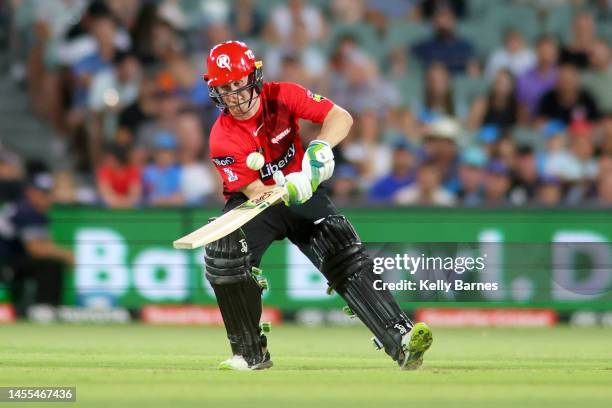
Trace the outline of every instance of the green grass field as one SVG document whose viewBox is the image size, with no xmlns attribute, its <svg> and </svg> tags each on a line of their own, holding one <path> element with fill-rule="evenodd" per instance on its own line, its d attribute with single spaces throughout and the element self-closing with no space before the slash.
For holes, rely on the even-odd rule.
<svg viewBox="0 0 612 408">
<path fill-rule="evenodd" d="M 427 356 L 423 370 L 403 373 L 382 351 L 375 351 L 371 345 L 368 332 L 360 327 L 312 328 L 289 326 L 275 327 L 268 338 L 275 367 L 263 372 L 220 372 L 215 370 L 216 364 L 229 355 L 222 328 L 185 327 L 44 325 L 20 324 L 0 327 L 0 386 L 77 386 L 77 403 L 52 403 L 52 407 L 324 407 L 409 407 L 417 405 L 423 407 L 612 407 L 612 329 L 563 327 L 552 329 L 434 329 L 434 344 Z M 20 407 L 45 405 L 19 403 Z M 0 403 L 0 408 L 12 404 Z"/>
</svg>

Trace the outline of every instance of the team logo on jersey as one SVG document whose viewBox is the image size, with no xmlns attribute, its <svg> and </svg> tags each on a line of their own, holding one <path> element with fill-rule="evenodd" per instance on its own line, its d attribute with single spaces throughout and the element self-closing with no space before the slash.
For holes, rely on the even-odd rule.
<svg viewBox="0 0 612 408">
<path fill-rule="evenodd" d="M 290 126 L 289 128 L 287 128 L 283 131 L 271 139 L 271 143 L 276 144 L 278 144 L 280 140 L 281 140 L 287 135 L 288 135 L 291 130 Z"/>
<path fill-rule="evenodd" d="M 223 68 L 227 69 L 231 71 L 230 59 L 228 55 L 224 54 L 222 54 L 217 57 L 216 62 L 216 63 L 219 68 Z"/>
<path fill-rule="evenodd" d="M 227 176 L 228 182 L 233 182 L 237 180 L 238 180 L 238 176 L 234 173 L 232 169 L 228 168 L 223 168 L 223 170 Z"/>
<path fill-rule="evenodd" d="M 263 180 L 267 179 L 273 176 L 274 173 L 284 168 L 289 164 L 296 154 L 296 146 L 292 143 L 287 150 L 284 156 L 279 159 L 273 161 L 265 164 L 259 171 L 260 173 L 260 178 Z"/>
<path fill-rule="evenodd" d="M 220 166 L 226 166 L 234 163 L 235 161 L 234 157 L 232 156 L 227 156 L 223 157 L 213 157 L 212 160 L 215 165 Z"/>
<path fill-rule="evenodd" d="M 318 94 L 314 93 L 309 90 L 307 90 L 307 96 L 312 99 L 316 102 L 320 102 L 326 98 Z"/>
</svg>

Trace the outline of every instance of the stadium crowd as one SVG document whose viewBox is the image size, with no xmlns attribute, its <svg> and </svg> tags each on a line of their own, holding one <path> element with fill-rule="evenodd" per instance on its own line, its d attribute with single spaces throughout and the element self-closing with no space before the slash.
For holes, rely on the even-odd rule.
<svg viewBox="0 0 612 408">
<path fill-rule="evenodd" d="M 98 204 L 114 208 L 201 205 L 221 200 L 219 177 L 211 166 L 206 149 L 209 129 L 220 111 L 211 102 L 202 76 L 206 52 L 216 43 L 232 39 L 244 40 L 264 63 L 264 81 L 295 81 L 348 109 L 356 120 L 350 135 L 336 150 L 336 170 L 331 185 L 337 204 L 470 206 L 491 205 L 612 205 L 612 2 L 607 0 L 462 1 L 426 0 L 299 0 L 277 1 L 168 0 L 150 1 L 126 0 L 12 0 L 3 21 L 11 21 L 12 77 L 27 88 L 33 112 L 61 134 L 66 159 L 54 166 L 54 193 L 57 202 Z M 14 154 L 0 147 L 0 181 L 22 180 L 30 169 Z M 317 127 L 305 122 L 300 129 L 306 141 L 316 136 Z"/>
</svg>

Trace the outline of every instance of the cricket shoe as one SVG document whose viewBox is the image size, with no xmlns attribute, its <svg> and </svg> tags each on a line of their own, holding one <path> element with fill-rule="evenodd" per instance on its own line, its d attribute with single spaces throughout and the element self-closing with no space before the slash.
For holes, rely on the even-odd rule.
<svg viewBox="0 0 612 408">
<path fill-rule="evenodd" d="M 259 363 L 249 366 L 248 362 L 240 355 L 236 355 L 220 363 L 218 367 L 219 370 L 233 370 L 238 371 L 261 370 L 266 369 L 272 367 L 273 363 L 270 356 L 270 354 L 267 350 L 264 355 L 263 360 Z"/>
<path fill-rule="evenodd" d="M 433 341 L 433 338 L 431 330 L 426 324 L 421 322 L 414 325 L 409 333 L 403 336 L 402 341 L 402 354 L 397 362 L 402 370 L 415 370 L 421 367 L 424 353 L 429 349 Z"/>
</svg>

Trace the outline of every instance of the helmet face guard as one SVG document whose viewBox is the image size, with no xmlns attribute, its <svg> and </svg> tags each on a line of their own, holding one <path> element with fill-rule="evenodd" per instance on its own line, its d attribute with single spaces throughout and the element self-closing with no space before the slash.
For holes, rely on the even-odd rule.
<svg viewBox="0 0 612 408">
<path fill-rule="evenodd" d="M 263 83 L 262 62 L 256 61 L 254 70 L 248 75 L 247 84 L 235 90 L 226 92 L 220 92 L 217 88 L 217 86 L 209 85 L 208 88 L 208 94 L 220 110 L 225 111 L 231 108 L 238 108 L 241 113 L 246 113 L 251 107 L 253 102 L 258 98 L 262 91 Z M 231 105 L 229 105 L 222 99 L 224 98 L 239 94 L 250 89 L 250 95 L 248 100 Z M 246 109 L 242 108 L 246 104 Z"/>
</svg>

